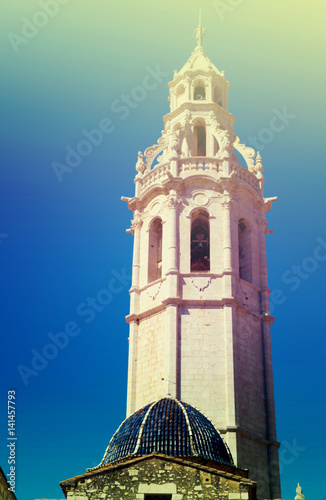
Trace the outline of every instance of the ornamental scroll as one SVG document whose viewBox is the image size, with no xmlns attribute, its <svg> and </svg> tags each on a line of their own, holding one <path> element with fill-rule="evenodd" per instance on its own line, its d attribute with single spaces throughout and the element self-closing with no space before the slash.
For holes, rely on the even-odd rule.
<svg viewBox="0 0 326 500">
<path fill-rule="evenodd" d="M 245 160 L 249 170 L 251 172 L 255 171 L 255 164 L 254 160 L 256 153 L 254 149 L 245 145 L 246 144 L 242 144 L 241 145 L 240 140 L 237 136 L 233 144 L 234 149 L 235 149 L 242 155 Z"/>
<path fill-rule="evenodd" d="M 158 139 L 157 144 L 156 144 L 146 149 L 144 155 L 146 159 L 145 164 L 145 172 L 146 172 L 150 171 L 153 163 L 155 159 L 163 150 L 167 148 L 168 143 L 165 134 L 164 134 Z"/>
</svg>

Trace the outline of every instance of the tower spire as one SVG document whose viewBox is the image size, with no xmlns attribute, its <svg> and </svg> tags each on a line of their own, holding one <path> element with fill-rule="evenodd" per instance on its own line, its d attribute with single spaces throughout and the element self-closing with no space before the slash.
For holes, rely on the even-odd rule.
<svg viewBox="0 0 326 500">
<path fill-rule="evenodd" d="M 202 28 L 202 16 L 201 9 L 199 9 L 199 24 L 197 28 L 195 30 L 192 39 L 194 39 L 196 35 L 197 46 L 199 47 L 203 47 L 202 42 L 207 30 L 205 29 L 207 28 Z"/>
</svg>

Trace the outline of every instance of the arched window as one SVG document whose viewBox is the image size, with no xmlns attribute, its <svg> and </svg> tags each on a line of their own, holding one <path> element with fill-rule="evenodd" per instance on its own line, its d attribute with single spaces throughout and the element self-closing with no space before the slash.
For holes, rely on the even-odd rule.
<svg viewBox="0 0 326 500">
<path fill-rule="evenodd" d="M 194 150 L 193 155 L 196 156 L 206 156 L 206 129 L 205 125 L 199 124 L 194 127 Z"/>
<path fill-rule="evenodd" d="M 151 223 L 149 231 L 149 241 L 148 264 L 148 284 L 162 277 L 162 221 L 159 217 Z"/>
<path fill-rule="evenodd" d="M 205 86 L 199 85 L 195 87 L 194 92 L 194 100 L 205 100 L 206 98 Z"/>
<path fill-rule="evenodd" d="M 251 236 L 249 228 L 247 222 L 242 217 L 238 222 L 238 242 L 239 248 L 239 278 L 251 283 L 252 281 L 252 263 L 251 240 Z"/>
<path fill-rule="evenodd" d="M 210 270 L 209 235 L 209 216 L 206 210 L 197 210 L 192 214 L 191 221 L 191 272 L 204 272 Z"/>
</svg>

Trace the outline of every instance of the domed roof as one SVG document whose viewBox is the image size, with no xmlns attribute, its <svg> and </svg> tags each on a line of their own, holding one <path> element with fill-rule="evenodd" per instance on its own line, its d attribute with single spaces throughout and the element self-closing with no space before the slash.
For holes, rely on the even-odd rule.
<svg viewBox="0 0 326 500">
<path fill-rule="evenodd" d="M 163 398 L 137 411 L 123 422 L 113 436 L 108 446 L 102 461 L 98 467 L 100 467 L 129 456 L 144 456 L 155 452 L 176 457 L 198 457 L 223 463 L 229 465 L 234 465 L 231 455 L 218 432 L 210 421 L 199 411 L 186 403 L 170 398 Z"/>
</svg>

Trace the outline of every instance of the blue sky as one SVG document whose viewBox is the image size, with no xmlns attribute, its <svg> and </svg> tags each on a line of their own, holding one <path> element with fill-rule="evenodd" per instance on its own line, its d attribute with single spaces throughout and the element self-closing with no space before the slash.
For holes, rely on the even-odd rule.
<svg viewBox="0 0 326 500">
<path fill-rule="evenodd" d="M 175 68 L 181 69 L 194 47 L 191 37 L 197 22 L 198 3 L 165 1 L 163 6 L 146 1 L 109 3 L 99 0 L 62 3 L 53 18 L 35 15 L 44 9 L 39 2 L 3 2 L 1 10 L 1 34 L 4 69 L 1 81 L 2 115 L 0 259 L 2 282 L 0 429 L 1 450 L 0 465 L 8 473 L 6 391 L 15 388 L 17 411 L 17 495 L 20 500 L 39 498 L 63 498 L 59 482 L 99 463 L 111 436 L 125 416 L 128 342 L 128 327 L 124 319 L 129 309 L 129 278 L 132 256 L 132 236 L 125 233 L 132 217 L 120 196 L 133 196 L 136 154 L 157 141 L 163 126 L 162 116 L 168 112 L 168 84 Z M 294 498 L 297 481 L 302 484 L 307 499 L 317 500 L 324 496 L 323 465 L 324 460 L 325 368 L 325 298 L 326 262 L 324 127 L 325 105 L 324 7 L 321 2 L 263 2 L 244 0 L 223 12 L 216 2 L 201 1 L 207 34 L 204 45 L 207 54 L 231 83 L 229 109 L 236 117 L 235 131 L 244 143 L 255 137 L 265 137 L 262 150 L 266 196 L 280 197 L 268 214 L 269 226 L 275 233 L 267 237 L 269 280 L 276 320 L 272 330 L 273 358 L 278 439 L 281 443 L 282 498 Z M 87 133 L 101 125 L 105 130 L 102 140 L 80 159 L 58 179 L 52 163 L 64 163 L 70 147 L 75 150 Z M 124 114 L 115 110 L 118 103 L 158 65 L 163 74 L 156 87 Z M 108 304 L 91 315 L 83 314 L 88 299 L 105 293 Z M 290 115 L 282 131 L 267 134 L 274 115 L 285 112 Z M 21 34 L 28 19 L 44 25 L 23 41 L 7 34 Z M 47 364 L 31 360 L 45 349 L 52 358 Z M 55 350 L 46 347 L 54 336 L 67 346 Z M 21 364 L 35 371 L 23 377 Z M 67 330 L 71 337 L 58 334 Z"/>
</svg>

